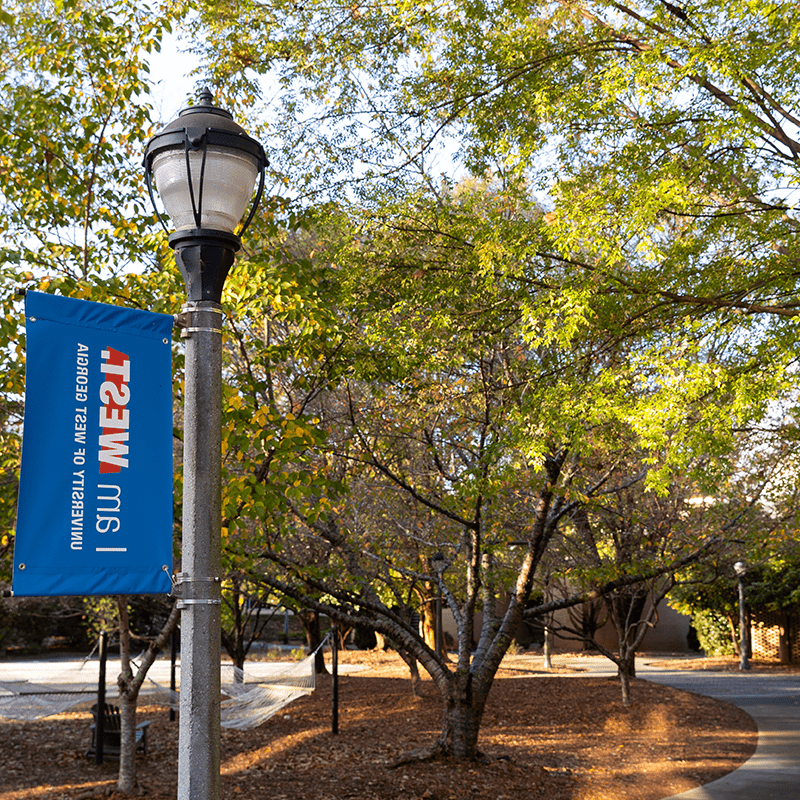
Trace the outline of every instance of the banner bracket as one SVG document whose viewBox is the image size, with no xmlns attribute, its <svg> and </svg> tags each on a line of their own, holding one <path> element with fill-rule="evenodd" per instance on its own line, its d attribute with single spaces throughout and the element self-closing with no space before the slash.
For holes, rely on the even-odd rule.
<svg viewBox="0 0 800 800">
<path fill-rule="evenodd" d="M 172 595 L 179 598 L 179 602 L 189 602 L 189 600 L 181 598 L 183 584 L 202 583 L 220 584 L 220 577 L 192 576 L 185 572 L 178 572 L 174 577 L 170 576 L 172 584 Z M 192 604 L 201 600 L 192 600 Z M 218 600 L 208 602 L 218 603 Z M 166 567 L 163 568 L 166 572 Z"/>
<path fill-rule="evenodd" d="M 192 333 L 197 332 L 205 332 L 223 335 L 223 331 L 221 327 L 211 326 L 196 326 L 192 325 L 192 315 L 196 312 L 205 312 L 217 314 L 221 320 L 224 315 L 222 309 L 214 307 L 208 308 L 198 308 L 193 304 L 188 304 L 183 306 L 180 313 L 174 315 L 174 326 L 181 330 L 181 339 L 190 338 Z"/>
<path fill-rule="evenodd" d="M 171 572 L 166 564 L 162 566 L 162 571 L 166 573 L 170 581 L 171 587 L 170 595 L 177 597 L 179 594 L 179 584 L 175 577 Z"/>
<path fill-rule="evenodd" d="M 177 607 L 180 611 L 190 605 L 221 605 L 221 599 L 178 599 L 177 603 Z"/>
<path fill-rule="evenodd" d="M 220 577 L 208 577 L 198 576 L 190 577 L 189 573 L 181 572 L 175 574 L 175 584 L 179 585 L 183 583 L 204 582 L 220 582 Z"/>
</svg>

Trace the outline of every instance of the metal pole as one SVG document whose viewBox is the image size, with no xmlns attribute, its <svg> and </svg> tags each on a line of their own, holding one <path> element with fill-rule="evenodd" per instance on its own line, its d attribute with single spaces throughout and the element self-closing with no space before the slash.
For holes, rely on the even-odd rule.
<svg viewBox="0 0 800 800">
<path fill-rule="evenodd" d="M 181 588 L 181 671 L 178 776 L 178 800 L 218 800 L 220 792 L 220 674 L 221 652 L 220 611 L 221 539 L 221 405 L 222 309 L 216 301 L 201 300 L 188 303 L 183 310 L 187 317 L 185 359 L 182 572 L 179 577 Z"/>
<path fill-rule="evenodd" d="M 543 668 L 547 670 L 552 669 L 552 635 L 549 622 L 552 622 L 552 615 L 546 615 L 544 622 L 543 661 Z M 549 574 L 546 574 L 544 584 L 544 598 L 546 603 L 550 602 L 549 581 Z"/>
<path fill-rule="evenodd" d="M 106 631 L 101 631 L 99 637 L 99 670 L 97 704 L 97 713 L 95 719 L 95 764 L 103 764 L 104 758 L 104 720 L 107 656 L 107 635 Z"/>
<path fill-rule="evenodd" d="M 437 656 L 442 657 L 442 602 L 441 579 L 441 574 L 438 578 L 435 612 L 436 616 L 435 639 L 435 651 Z"/>
<path fill-rule="evenodd" d="M 331 629 L 332 669 L 332 734 L 335 735 L 339 733 L 339 721 L 338 716 L 339 709 L 338 686 L 338 629 L 336 624 L 332 624 Z"/>
<path fill-rule="evenodd" d="M 176 625 L 171 634 L 170 667 L 170 688 L 172 693 L 176 693 L 176 667 L 178 643 L 179 629 Z M 174 705 L 170 705 L 169 717 L 170 721 L 176 721 L 177 715 Z"/>
<path fill-rule="evenodd" d="M 749 638 L 745 600 L 744 574 L 739 574 L 738 581 L 740 635 L 740 671 L 750 670 L 748 658 Z"/>
</svg>

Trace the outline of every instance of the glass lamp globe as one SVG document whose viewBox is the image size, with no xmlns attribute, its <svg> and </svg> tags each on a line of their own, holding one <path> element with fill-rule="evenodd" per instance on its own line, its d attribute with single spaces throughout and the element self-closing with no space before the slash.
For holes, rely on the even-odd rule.
<svg viewBox="0 0 800 800">
<path fill-rule="evenodd" d="M 200 95 L 198 104 L 183 109 L 177 117 L 149 141 L 145 154 L 145 164 L 150 192 L 154 183 L 165 209 L 177 232 L 202 229 L 234 234 L 250 203 L 255 185 L 260 175 L 259 196 L 253 205 L 254 212 L 261 194 L 266 157 L 260 143 L 248 136 L 227 111 L 213 105 L 211 94 L 206 88 Z M 241 228 L 246 228 L 252 217 L 252 212 Z"/>
</svg>

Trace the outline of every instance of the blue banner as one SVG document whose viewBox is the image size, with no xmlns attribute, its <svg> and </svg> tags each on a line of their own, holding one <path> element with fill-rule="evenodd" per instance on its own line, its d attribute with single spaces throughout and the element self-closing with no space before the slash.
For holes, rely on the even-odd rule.
<svg viewBox="0 0 800 800">
<path fill-rule="evenodd" d="M 28 291 L 26 298 L 27 364 L 23 440 L 13 576 L 13 594 L 24 596 L 134 594 L 169 593 L 172 568 L 172 500 L 173 484 L 171 343 L 173 320 L 171 316 Z"/>
</svg>

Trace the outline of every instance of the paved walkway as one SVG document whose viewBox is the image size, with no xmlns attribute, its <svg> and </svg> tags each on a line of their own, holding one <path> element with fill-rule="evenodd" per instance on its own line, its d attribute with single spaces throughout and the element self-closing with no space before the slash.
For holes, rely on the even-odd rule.
<svg viewBox="0 0 800 800">
<path fill-rule="evenodd" d="M 800 800 L 800 675 L 768 674 L 757 672 L 710 672 L 676 668 L 674 658 L 666 659 L 643 657 L 637 660 L 637 677 L 730 702 L 746 711 L 757 723 L 759 735 L 755 753 L 744 765 L 719 780 L 664 800 Z M 609 662 L 593 658 L 576 658 L 568 663 L 600 673 L 608 670 Z"/>
</svg>

